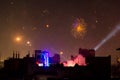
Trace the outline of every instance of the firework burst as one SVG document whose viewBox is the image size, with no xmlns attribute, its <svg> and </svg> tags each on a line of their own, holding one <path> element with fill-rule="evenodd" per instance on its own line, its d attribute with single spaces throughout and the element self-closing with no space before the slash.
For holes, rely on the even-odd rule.
<svg viewBox="0 0 120 80">
<path fill-rule="evenodd" d="M 77 19 L 73 25 L 72 28 L 71 32 L 74 37 L 77 38 L 83 38 L 85 35 L 87 31 L 86 28 L 86 24 L 84 20 L 85 19 Z"/>
</svg>

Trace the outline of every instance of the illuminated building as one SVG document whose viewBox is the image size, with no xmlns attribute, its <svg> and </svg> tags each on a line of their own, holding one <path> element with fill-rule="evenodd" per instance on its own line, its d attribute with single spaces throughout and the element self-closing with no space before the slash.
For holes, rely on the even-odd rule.
<svg viewBox="0 0 120 80">
<path fill-rule="evenodd" d="M 72 59 L 65 62 L 63 62 L 63 65 L 66 67 L 73 67 L 77 64 L 79 66 L 86 66 L 86 62 L 85 57 L 80 54 L 78 54 L 78 55 L 72 58 Z"/>
<path fill-rule="evenodd" d="M 92 62 L 93 57 L 95 57 L 95 50 L 93 49 L 84 49 L 80 48 L 79 50 L 79 54 L 74 57 L 75 56 L 71 56 L 71 60 L 67 60 L 66 62 L 63 62 L 63 65 L 66 67 L 73 67 L 77 64 L 79 66 L 85 66 L 90 63 Z"/>
<path fill-rule="evenodd" d="M 61 79 L 64 80 L 65 78 L 69 80 L 71 80 L 70 78 L 72 78 L 72 80 L 76 80 L 77 79 L 81 80 L 86 80 L 81 78 L 88 78 L 86 79 L 89 80 L 91 77 L 94 80 L 99 80 L 99 78 L 107 78 L 107 80 L 110 80 L 110 66 L 111 56 L 105 57 L 99 57 L 89 56 L 90 62 L 86 64 L 86 59 L 87 61 L 88 56 L 86 57 L 80 54 L 79 54 L 76 56 L 71 56 L 71 60 L 69 60 L 65 62 L 62 63 L 64 64 L 56 64 L 58 63 L 60 59 L 58 54 L 55 54 L 53 57 L 49 57 L 49 53 L 45 51 L 39 50 L 35 50 L 35 56 L 30 57 L 30 54 L 26 55 L 23 59 L 18 57 L 21 56 L 17 53 L 19 52 L 13 53 L 13 57 L 6 60 L 5 59 L 4 66 L 4 72 L 1 72 L 1 74 L 5 76 L 4 79 L 5 80 L 13 80 L 13 77 L 14 78 L 22 78 L 20 79 L 14 79 L 15 80 L 22 80 L 22 79 L 27 80 L 38 80 L 43 79 L 43 77 L 48 80 L 50 79 L 48 78 L 54 78 L 52 79 L 49 80 L 61 80 Z M 90 52 L 90 53 L 94 53 L 93 49 L 92 51 L 91 49 Z M 53 62 L 49 61 L 49 58 L 53 59 L 52 60 L 52 61 Z M 49 66 L 49 62 L 50 64 L 50 67 L 47 67 L 45 66 Z M 86 52 L 90 50 L 87 49 L 84 50 L 88 50 Z M 8 79 L 9 76 L 11 79 Z M 51 65 L 52 62 L 53 65 Z M 1 75 L 0 78 L 1 80 Z"/>
<path fill-rule="evenodd" d="M 49 66 L 49 53 L 47 51 L 35 50 L 35 54 L 36 64 L 39 66 Z"/>
</svg>

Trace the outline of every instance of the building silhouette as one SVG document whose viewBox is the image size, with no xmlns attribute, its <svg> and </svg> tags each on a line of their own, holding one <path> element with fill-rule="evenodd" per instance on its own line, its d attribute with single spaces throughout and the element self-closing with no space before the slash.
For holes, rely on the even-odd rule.
<svg viewBox="0 0 120 80">
<path fill-rule="evenodd" d="M 81 54 L 85 56 L 88 60 L 88 64 L 85 66 L 80 66 L 76 64 L 74 67 L 64 67 L 63 64 L 60 64 L 60 55 L 56 54 L 52 57 L 49 57 L 49 61 L 50 59 L 52 60 L 48 63 L 52 65 L 48 66 L 40 66 L 35 62 L 42 59 L 41 56 L 43 51 L 44 54 L 44 51 L 40 50 L 35 50 L 35 56 L 30 57 L 29 53 L 23 58 L 18 57 L 20 56 L 18 52 L 14 52 L 13 55 L 13 57 L 8 59 L 4 61 L 4 67 L 0 72 L 0 80 L 39 80 L 43 79 L 50 80 L 59 80 L 57 79 L 64 80 L 72 80 L 70 79 L 77 80 L 86 80 L 93 79 L 97 80 L 101 78 L 102 79 L 109 80 L 111 75 L 110 69 L 111 61 L 111 56 L 103 57 L 95 57 L 95 53 L 94 51 L 90 49 L 91 50 L 85 49 L 80 49 L 79 54 Z M 41 63 L 44 63 L 46 61 L 41 61 Z"/>
</svg>

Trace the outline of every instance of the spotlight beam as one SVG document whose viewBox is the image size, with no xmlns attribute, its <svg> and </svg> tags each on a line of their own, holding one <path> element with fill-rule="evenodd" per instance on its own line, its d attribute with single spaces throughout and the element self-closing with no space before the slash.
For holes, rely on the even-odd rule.
<svg viewBox="0 0 120 80">
<path fill-rule="evenodd" d="M 120 25 L 116 26 L 114 30 L 112 30 L 100 43 L 93 49 L 97 50 L 106 42 L 111 38 L 113 37 L 111 36 L 114 36 L 120 29 Z"/>
</svg>

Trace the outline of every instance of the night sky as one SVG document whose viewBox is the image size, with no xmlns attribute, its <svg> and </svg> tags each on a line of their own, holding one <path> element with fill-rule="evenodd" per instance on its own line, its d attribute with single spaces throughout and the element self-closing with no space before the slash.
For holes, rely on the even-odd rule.
<svg viewBox="0 0 120 80">
<path fill-rule="evenodd" d="M 12 56 L 13 51 L 19 51 L 21 56 L 22 57 L 26 55 L 29 49 L 33 54 L 33 50 L 38 49 L 45 50 L 49 51 L 51 56 L 55 53 L 63 53 L 61 56 L 62 60 L 70 59 L 70 55 L 74 55 L 78 54 L 78 49 L 81 48 L 85 48 L 89 49 L 94 48 L 108 35 L 109 35 L 111 31 L 115 29 L 116 26 L 120 24 L 120 0 L 0 0 L 0 51 L 1 59 L 5 59 Z M 120 47 L 120 30 L 117 31 L 117 32 L 96 51 L 96 56 L 106 56 L 111 55 L 112 57 L 112 63 L 115 63 L 116 58 L 120 56 L 120 51 L 116 51 L 116 49 Z M 83 24 L 84 23 L 86 25 L 83 25 L 84 31 L 80 33 L 76 33 L 76 32 L 72 30 L 75 28 L 77 23 Z M 15 41 L 16 37 L 20 37 L 20 41 Z M 81 23 L 80 20 L 84 20 Z"/>
</svg>

